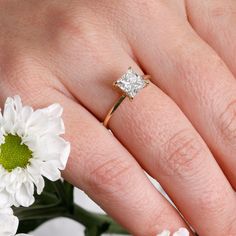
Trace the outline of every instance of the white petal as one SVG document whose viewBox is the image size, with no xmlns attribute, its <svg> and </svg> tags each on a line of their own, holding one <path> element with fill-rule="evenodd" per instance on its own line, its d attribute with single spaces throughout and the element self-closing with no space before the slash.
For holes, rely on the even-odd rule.
<svg viewBox="0 0 236 236">
<path fill-rule="evenodd" d="M 6 207 L 10 206 L 11 202 L 10 201 L 10 196 L 8 192 L 4 190 L 3 189 L 0 193 L 0 208 Z"/>
<path fill-rule="evenodd" d="M 173 236 L 189 236 L 189 231 L 185 228 L 180 228 L 178 231 L 173 234 Z"/>
<path fill-rule="evenodd" d="M 37 193 L 39 196 L 42 192 L 45 186 L 45 182 L 43 177 L 42 177 L 40 172 L 41 168 L 37 169 L 31 165 L 31 166 L 28 167 L 28 172 L 30 173 L 30 177 L 35 185 L 36 187 Z"/>
<path fill-rule="evenodd" d="M 42 111 L 38 110 L 34 112 L 33 112 L 29 118 L 26 124 L 27 128 L 29 132 L 35 132 L 39 131 L 39 133 L 41 128 L 44 128 L 45 123 L 47 123 L 47 118 Z"/>
<path fill-rule="evenodd" d="M 43 135 L 47 133 L 51 133 L 57 135 L 65 133 L 65 129 L 63 121 L 60 116 L 62 112 L 62 108 L 59 104 L 55 104 L 53 105 L 48 107 L 48 108 L 36 110 L 30 117 L 27 122 L 28 132 L 33 133 L 31 132 L 35 132 L 36 129 L 38 134 L 39 135 Z"/>
<path fill-rule="evenodd" d="M 4 121 L 3 126 L 5 131 L 9 133 L 11 133 L 14 126 L 14 124 L 16 120 L 17 115 L 14 108 L 14 102 L 12 98 L 8 98 L 5 104 L 3 115 Z"/>
<path fill-rule="evenodd" d="M 9 207 L 5 207 L 7 208 L 0 208 L 0 215 L 12 215 L 13 214 L 13 210 Z"/>
<path fill-rule="evenodd" d="M 55 135 L 55 134 L 60 135 L 60 134 L 64 134 L 65 130 L 64 123 L 61 117 L 63 110 L 63 109 L 60 104 L 53 104 L 48 107 L 43 109 L 39 109 L 47 116 L 48 123 L 46 129 L 44 130 L 46 134 L 47 133 L 51 133 Z"/>
<path fill-rule="evenodd" d="M 13 99 L 15 109 L 18 114 L 21 112 L 22 108 L 22 104 L 21 99 L 19 95 L 15 95 Z"/>
<path fill-rule="evenodd" d="M 40 175 L 37 182 L 35 182 L 35 184 L 37 189 L 37 193 L 39 196 L 42 192 L 45 186 L 45 182 L 43 177 L 41 176 Z"/>
<path fill-rule="evenodd" d="M 65 143 L 64 147 L 61 152 L 60 159 L 62 164 L 62 168 L 59 169 L 64 170 L 67 164 L 71 149 L 70 143 L 65 141 Z"/>
<path fill-rule="evenodd" d="M 16 236 L 29 236 L 31 235 L 25 234 L 16 234 Z"/>
<path fill-rule="evenodd" d="M 36 176 L 40 175 L 41 165 L 42 167 L 43 162 L 40 160 L 33 158 L 30 160 L 30 164 L 27 167 L 27 171 L 30 175 L 31 176 Z"/>
<path fill-rule="evenodd" d="M 48 122 L 48 126 L 45 133 L 50 133 L 58 135 L 63 134 L 65 133 L 65 129 L 63 121 L 61 118 L 57 117 L 57 118 L 52 119 Z"/>
<path fill-rule="evenodd" d="M 45 186 L 44 178 L 41 176 L 41 172 L 40 174 L 37 174 L 31 175 L 31 177 L 35 185 L 37 190 L 37 194 L 40 195 L 42 192 Z"/>
<path fill-rule="evenodd" d="M 15 235 L 17 231 L 19 223 L 19 221 L 17 217 L 13 215 L 13 210 L 10 208 L 0 208 L 0 236 L 15 236 Z M 17 234 L 16 236 L 28 236 L 30 235 L 24 234 Z"/>
<path fill-rule="evenodd" d="M 25 207 L 28 207 L 34 203 L 34 199 L 35 200 L 33 195 L 34 191 L 34 187 L 32 182 L 27 182 L 23 184 L 22 184 L 19 190 L 16 192 L 16 196 L 15 197 L 18 204 Z"/>
<path fill-rule="evenodd" d="M 19 222 L 18 218 L 13 215 L 13 211 L 9 208 L 0 211 L 0 235 L 3 236 L 14 236 L 16 233 L 18 226 Z"/>
<path fill-rule="evenodd" d="M 69 157 L 70 151 L 70 143 L 65 141 L 65 140 L 58 136 L 52 135 L 49 135 L 42 137 L 40 141 L 38 142 L 38 146 L 36 151 L 36 155 L 39 156 L 40 159 L 46 161 L 48 160 L 48 158 L 52 157 L 60 161 L 61 164 L 60 165 L 58 168 L 62 170 L 65 169 Z M 43 149 L 40 147 L 44 147 Z"/>
<path fill-rule="evenodd" d="M 26 106 L 24 106 L 21 112 L 21 119 L 24 123 L 28 123 L 27 122 L 30 118 L 30 117 L 33 113 L 33 111 L 32 107 Z"/>
<path fill-rule="evenodd" d="M 50 161 L 43 163 L 41 171 L 42 175 L 49 179 L 49 180 L 54 181 L 59 180 L 61 177 L 61 173 L 57 168 L 54 161 Z"/>
<path fill-rule="evenodd" d="M 50 117 L 59 117 L 61 116 L 63 111 L 63 107 L 60 104 L 56 103 L 54 104 L 53 104 L 47 107 L 48 108 L 40 109 L 44 112 Z"/>
<path fill-rule="evenodd" d="M 5 141 L 4 134 L 0 129 L 0 145 L 4 143 Z"/>
</svg>

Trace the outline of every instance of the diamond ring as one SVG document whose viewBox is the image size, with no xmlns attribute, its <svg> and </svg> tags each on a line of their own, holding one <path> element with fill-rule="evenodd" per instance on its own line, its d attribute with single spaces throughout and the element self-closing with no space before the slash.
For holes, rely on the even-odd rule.
<svg viewBox="0 0 236 236">
<path fill-rule="evenodd" d="M 127 72 L 119 79 L 113 83 L 114 87 L 116 87 L 122 92 L 122 96 L 119 99 L 110 110 L 104 120 L 103 125 L 108 128 L 108 123 L 113 114 L 126 97 L 127 97 L 131 100 L 133 100 L 140 90 L 146 87 L 149 83 L 150 75 L 140 75 L 136 72 L 130 67 L 129 67 Z"/>
</svg>

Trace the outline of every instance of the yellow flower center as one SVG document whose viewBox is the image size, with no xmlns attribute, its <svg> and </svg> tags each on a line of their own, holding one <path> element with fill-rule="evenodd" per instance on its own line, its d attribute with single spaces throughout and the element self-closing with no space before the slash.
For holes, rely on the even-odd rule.
<svg viewBox="0 0 236 236">
<path fill-rule="evenodd" d="M 9 172 L 18 167 L 25 168 L 29 162 L 29 161 L 32 156 L 32 152 L 28 147 L 27 145 L 21 143 L 22 141 L 21 137 L 20 137 L 16 135 L 9 134 L 5 136 L 5 143 L 1 145 L 0 146 L 0 164 Z"/>
</svg>

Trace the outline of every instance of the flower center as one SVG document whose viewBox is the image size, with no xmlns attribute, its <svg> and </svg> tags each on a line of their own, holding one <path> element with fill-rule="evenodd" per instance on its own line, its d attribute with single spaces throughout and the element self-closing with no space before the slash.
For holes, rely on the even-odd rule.
<svg viewBox="0 0 236 236">
<path fill-rule="evenodd" d="M 5 143 L 1 145 L 0 146 L 0 164 L 9 172 L 18 167 L 25 168 L 29 162 L 29 160 L 32 156 L 32 151 L 26 145 L 21 143 L 22 139 L 18 136 L 16 135 L 8 134 L 5 138 Z"/>
</svg>

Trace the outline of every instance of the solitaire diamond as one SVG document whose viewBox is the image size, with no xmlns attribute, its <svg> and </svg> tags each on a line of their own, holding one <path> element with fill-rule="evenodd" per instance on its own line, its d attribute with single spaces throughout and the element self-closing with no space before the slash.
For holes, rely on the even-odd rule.
<svg viewBox="0 0 236 236">
<path fill-rule="evenodd" d="M 144 77 L 135 72 L 132 68 L 129 68 L 127 72 L 119 79 L 114 83 L 115 86 L 120 88 L 124 93 L 127 96 L 131 99 L 133 99 L 142 88 L 146 87 L 149 82 L 148 80 L 144 79 Z"/>
</svg>

